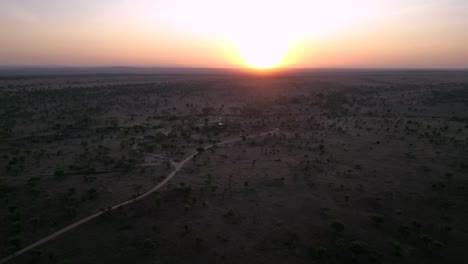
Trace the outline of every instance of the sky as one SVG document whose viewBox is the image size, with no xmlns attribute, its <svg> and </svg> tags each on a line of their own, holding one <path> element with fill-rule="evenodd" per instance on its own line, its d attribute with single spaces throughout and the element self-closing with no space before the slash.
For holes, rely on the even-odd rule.
<svg viewBox="0 0 468 264">
<path fill-rule="evenodd" d="M 0 65 L 29 66 L 43 65 L 58 66 L 170 66 L 197 67 L 245 67 L 352 68 L 468 68 L 468 1 L 464 0 L 288 0 L 284 1 L 266 0 L 85 0 L 0 0 Z"/>
</svg>

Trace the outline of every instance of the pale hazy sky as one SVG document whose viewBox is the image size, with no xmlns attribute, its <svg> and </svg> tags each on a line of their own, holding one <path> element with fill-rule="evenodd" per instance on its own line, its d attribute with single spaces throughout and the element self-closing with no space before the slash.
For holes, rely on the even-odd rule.
<svg viewBox="0 0 468 264">
<path fill-rule="evenodd" d="M 254 53 L 269 49 L 273 52 L 286 52 L 281 66 L 304 67 L 455 67 L 468 68 L 468 0 L 331 0 L 327 1 L 305 0 L 240 0 L 234 1 L 210 0 L 0 0 L 0 65 L 64 65 L 97 66 L 102 65 L 223 67 L 242 66 L 242 50 L 247 49 L 247 53 Z"/>
</svg>

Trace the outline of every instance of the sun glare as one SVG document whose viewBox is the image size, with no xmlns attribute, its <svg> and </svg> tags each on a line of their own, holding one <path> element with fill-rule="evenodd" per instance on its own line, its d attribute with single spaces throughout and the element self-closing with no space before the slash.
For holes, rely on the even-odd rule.
<svg viewBox="0 0 468 264">
<path fill-rule="evenodd" d="M 349 30 L 352 26 L 361 25 L 369 18 L 377 15 L 380 1 L 362 0 L 331 0 L 327 1 L 309 0 L 294 0 L 282 1 L 260 0 L 240 0 L 226 6 L 225 1 L 205 0 L 193 1 L 185 0 L 162 1 L 162 8 L 158 12 L 163 22 L 168 22 L 175 27 L 185 30 L 191 34 L 212 35 L 220 39 L 228 40 L 230 53 L 225 55 L 233 64 L 245 67 L 260 69 L 279 67 L 287 67 L 298 63 L 305 56 L 299 56 L 296 46 L 301 41 L 307 43 L 327 38 L 343 30 Z M 231 49 L 233 44 L 235 49 Z"/>
<path fill-rule="evenodd" d="M 254 68 L 263 69 L 275 67 L 280 66 L 284 60 L 287 52 L 288 52 L 288 44 L 285 40 L 264 36 L 266 35 L 262 35 L 257 37 L 250 37 L 237 42 L 237 47 L 239 55 L 244 64 L 250 67 Z"/>
</svg>

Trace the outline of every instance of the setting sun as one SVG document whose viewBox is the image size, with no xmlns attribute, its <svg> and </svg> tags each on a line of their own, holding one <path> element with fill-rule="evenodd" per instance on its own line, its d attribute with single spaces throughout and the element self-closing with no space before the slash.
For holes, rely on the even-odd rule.
<svg viewBox="0 0 468 264">
<path fill-rule="evenodd" d="M 269 38 L 258 37 L 260 38 L 254 39 L 246 40 L 237 44 L 238 48 L 239 55 L 245 64 L 251 67 L 262 69 L 265 68 L 269 68 L 277 66 L 282 63 L 284 59 L 288 49 L 288 45 L 284 41 L 280 41 Z"/>
</svg>

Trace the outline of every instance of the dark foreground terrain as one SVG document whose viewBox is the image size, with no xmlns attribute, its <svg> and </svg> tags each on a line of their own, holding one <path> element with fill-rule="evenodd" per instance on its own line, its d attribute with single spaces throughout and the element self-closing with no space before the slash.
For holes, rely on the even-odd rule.
<svg viewBox="0 0 468 264">
<path fill-rule="evenodd" d="M 268 75 L 231 74 L 123 75 L 78 75 L 4 76 L 0 81 L 0 259 L 46 236 L 95 212 L 104 211 L 103 215 L 9 261 L 8 263 L 372 263 L 466 263 L 468 243 L 468 72 L 309 72 Z M 162 181 L 179 162 L 198 150 L 199 154 L 187 163 L 163 188 L 144 199 L 112 211 L 108 211 L 109 206 L 137 197 Z M 235 138 L 242 140 L 201 151 L 204 146 Z M 248 137 L 277 128 L 277 132 L 254 138 Z"/>
</svg>

